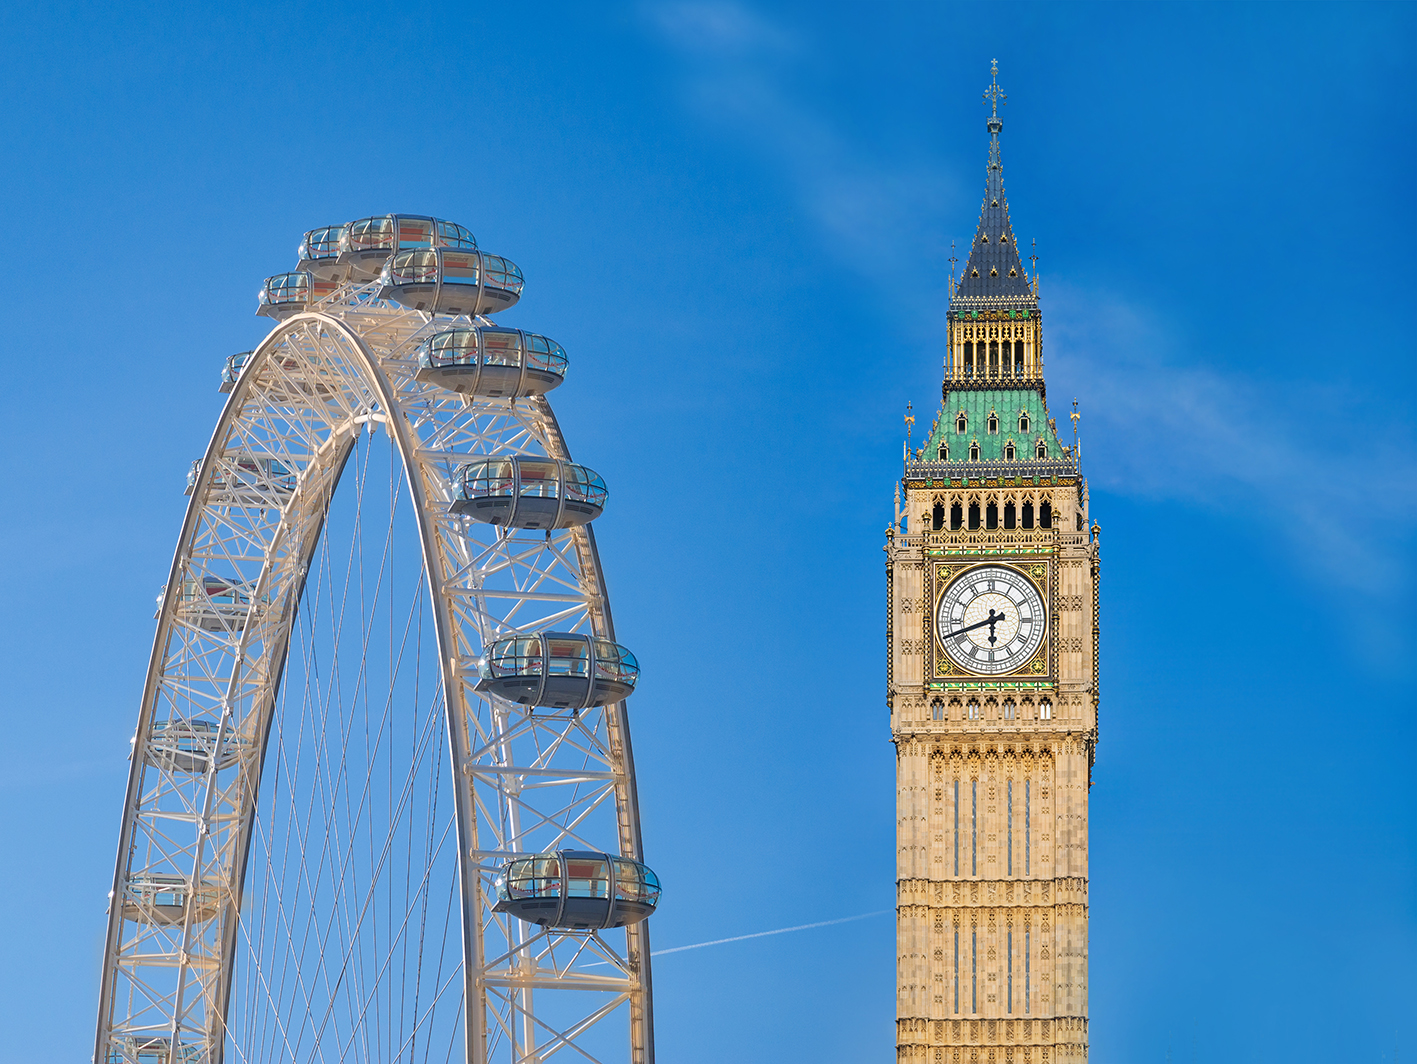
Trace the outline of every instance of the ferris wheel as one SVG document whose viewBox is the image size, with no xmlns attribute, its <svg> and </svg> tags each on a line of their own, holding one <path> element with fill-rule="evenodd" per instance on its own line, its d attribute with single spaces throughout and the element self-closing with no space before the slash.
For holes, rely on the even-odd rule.
<svg viewBox="0 0 1417 1064">
<path fill-rule="evenodd" d="M 387 215 L 307 232 L 296 271 L 267 279 L 257 310 L 277 323 L 256 350 L 229 357 L 220 382 L 228 397 L 207 450 L 188 475 L 190 501 L 165 589 L 132 749 L 103 964 L 94 1064 L 254 1064 L 258 1062 L 435 1062 L 654 1061 L 648 917 L 657 906 L 661 885 L 644 862 L 626 702 L 640 671 L 634 655 L 617 641 L 591 523 L 608 503 L 605 481 L 572 458 L 545 394 L 563 382 L 569 359 L 554 339 L 492 323 L 491 316 L 519 301 L 524 277 L 512 261 L 483 252 L 465 227 L 427 216 Z"/>
</svg>

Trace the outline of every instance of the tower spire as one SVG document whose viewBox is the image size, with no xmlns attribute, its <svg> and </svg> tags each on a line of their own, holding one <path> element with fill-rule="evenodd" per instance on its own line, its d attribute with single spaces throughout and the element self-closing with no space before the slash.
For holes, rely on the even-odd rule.
<svg viewBox="0 0 1417 1064">
<path fill-rule="evenodd" d="M 956 289 L 956 294 L 969 297 L 1028 298 L 1031 294 L 1031 288 L 1017 249 L 1009 217 L 1003 182 L 1000 139 L 1002 124 L 998 109 L 1008 101 L 998 82 L 998 65 L 995 59 L 991 66 L 992 82 L 982 96 L 991 109 L 985 126 L 991 134 L 986 175 L 986 190 L 978 227 L 963 274 Z"/>
</svg>

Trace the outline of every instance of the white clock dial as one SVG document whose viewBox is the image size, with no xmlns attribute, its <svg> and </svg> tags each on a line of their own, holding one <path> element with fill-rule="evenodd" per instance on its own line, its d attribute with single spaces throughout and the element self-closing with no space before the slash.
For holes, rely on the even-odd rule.
<svg viewBox="0 0 1417 1064">
<path fill-rule="evenodd" d="M 1019 571 L 999 566 L 986 566 L 967 571 L 951 583 L 940 600 L 937 615 L 937 630 L 941 645 L 954 662 L 970 672 L 985 674 L 997 674 L 1015 671 L 1031 659 L 1042 643 L 1046 625 L 1046 611 L 1042 597 L 1033 583 Z"/>
</svg>

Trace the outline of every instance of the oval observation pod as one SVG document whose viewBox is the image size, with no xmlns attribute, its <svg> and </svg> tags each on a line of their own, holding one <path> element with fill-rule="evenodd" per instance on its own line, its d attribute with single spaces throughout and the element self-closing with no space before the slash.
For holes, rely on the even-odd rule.
<svg viewBox="0 0 1417 1064">
<path fill-rule="evenodd" d="M 305 233 L 298 250 L 297 270 L 311 273 L 315 277 L 322 280 L 342 281 L 348 276 L 349 268 L 340 264 L 341 240 L 347 227 L 343 224 L 318 228 Z"/>
<path fill-rule="evenodd" d="M 296 271 L 289 273 L 276 275 L 266 279 L 258 296 L 259 305 L 257 315 L 283 320 L 297 313 L 308 310 L 321 300 L 334 293 L 339 286 L 335 281 L 318 279 L 306 271 Z"/>
<path fill-rule="evenodd" d="M 566 528 L 585 524 L 600 516 L 609 495 L 602 477 L 586 467 L 553 459 L 509 456 L 479 459 L 462 466 L 455 477 L 455 501 L 450 506 L 451 512 L 467 515 L 478 521 L 529 529 Z"/>
<path fill-rule="evenodd" d="M 182 621 L 212 632 L 237 633 L 244 628 L 252 600 L 252 587 L 240 582 L 212 576 L 205 576 L 200 579 L 187 579 L 183 581 L 177 605 L 178 616 Z"/>
<path fill-rule="evenodd" d="M 253 353 L 252 351 L 244 351 L 227 357 L 221 375 L 219 389 L 220 393 L 229 393 L 233 390 L 243 368 L 249 361 Z"/>
<path fill-rule="evenodd" d="M 543 336 L 514 329 L 483 326 L 449 330 L 435 334 L 419 347 L 417 379 L 465 394 L 495 397 L 513 397 L 543 394 L 561 384 L 564 379 L 568 362 L 565 351 L 558 343 Z"/>
<path fill-rule="evenodd" d="M 207 1059 L 202 1046 L 192 1043 L 179 1043 L 174 1054 L 171 1038 L 165 1035 L 144 1034 L 123 1036 L 111 1039 L 104 1064 L 202 1064 Z"/>
<path fill-rule="evenodd" d="M 416 310 L 454 315 L 482 315 L 495 313 L 513 306 L 519 299 L 524 282 L 520 269 L 507 259 L 477 251 L 435 248 L 395 253 L 384 265 L 380 277 L 379 298 L 393 301 Z"/>
<path fill-rule="evenodd" d="M 529 855 L 512 859 L 493 884 L 497 898 L 494 911 L 509 913 L 528 923 L 571 930 L 586 930 L 619 927 L 641 922 L 655 911 L 662 890 L 656 873 L 640 862 L 599 852 L 564 850 L 556 852 Z"/>
<path fill-rule="evenodd" d="M 587 708 L 621 701 L 632 693 L 640 671 L 636 657 L 625 647 L 607 640 L 576 633 L 547 632 L 506 637 L 493 641 L 481 662 L 477 689 L 521 704 L 551 708 Z"/>
<path fill-rule="evenodd" d="M 145 760 L 149 764 L 172 771 L 191 772 L 206 772 L 215 757 L 218 771 L 229 767 L 237 761 L 249 745 L 245 737 L 228 730 L 226 736 L 221 736 L 218 721 L 172 719 L 153 722 L 145 749 Z"/>
<path fill-rule="evenodd" d="M 385 215 L 360 219 L 345 225 L 340 238 L 338 262 L 354 279 L 368 281 L 379 277 L 381 269 L 390 256 L 400 251 L 441 247 L 476 251 L 477 244 L 473 234 L 462 225 L 426 216 L 402 215 Z"/>
<path fill-rule="evenodd" d="M 217 910 L 217 892 L 214 886 L 199 884 L 194 890 L 190 887 L 186 878 L 180 875 L 160 874 L 148 874 L 135 877 L 129 881 L 124 890 L 122 903 L 124 918 L 148 925 L 169 926 L 182 923 L 190 910 L 192 922 L 210 920 Z"/>
</svg>

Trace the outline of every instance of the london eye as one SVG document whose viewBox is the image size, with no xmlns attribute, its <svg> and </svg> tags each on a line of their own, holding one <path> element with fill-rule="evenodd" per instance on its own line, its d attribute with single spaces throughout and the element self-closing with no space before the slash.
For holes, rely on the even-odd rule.
<svg viewBox="0 0 1417 1064">
<path fill-rule="evenodd" d="M 307 232 L 295 270 L 265 280 L 257 309 L 275 325 L 256 349 L 229 357 L 219 379 L 227 398 L 209 445 L 188 476 L 189 505 L 158 606 L 157 628 L 134 735 L 109 911 L 94 1059 L 97 1064 L 241 1064 L 271 1061 L 653 1062 L 648 916 L 659 902 L 660 882 L 644 860 L 626 701 L 640 673 L 633 652 L 618 641 L 591 523 L 609 503 L 610 489 L 591 467 L 574 462 L 546 394 L 564 383 L 570 358 L 555 340 L 492 320 L 521 299 L 523 274 L 511 260 L 482 251 L 467 228 L 435 218 L 387 214 Z"/>
</svg>

